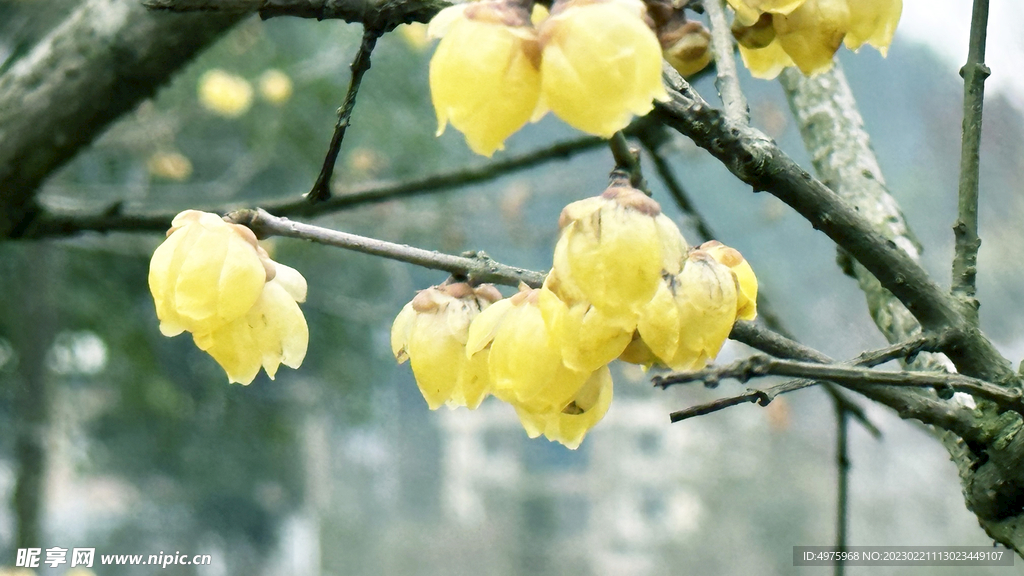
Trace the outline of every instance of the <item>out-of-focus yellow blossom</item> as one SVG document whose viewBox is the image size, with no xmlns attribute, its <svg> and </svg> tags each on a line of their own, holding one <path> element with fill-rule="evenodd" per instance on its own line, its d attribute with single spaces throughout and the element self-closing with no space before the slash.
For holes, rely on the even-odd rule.
<svg viewBox="0 0 1024 576">
<path fill-rule="evenodd" d="M 686 371 L 700 369 L 717 356 L 735 321 L 737 310 L 737 281 L 730 269 L 702 250 L 692 250 L 678 276 L 668 277 L 660 284 L 654 297 L 641 313 L 637 328 L 643 342 L 662 363 L 675 370 Z M 643 357 L 642 349 L 633 344 L 626 359 Z"/>
<path fill-rule="evenodd" d="M 408 46 L 414 50 L 420 52 L 424 51 L 429 45 L 431 40 L 428 36 L 427 31 L 427 25 L 422 23 L 414 22 L 415 23 L 404 24 L 399 26 L 395 29 Z"/>
<path fill-rule="evenodd" d="M 149 281 L 162 334 L 171 336 L 190 331 L 198 347 L 210 353 L 226 371 L 231 382 L 251 383 L 262 365 L 273 379 L 279 364 L 298 367 L 304 358 L 308 341 L 308 329 L 297 303 L 305 300 L 306 286 L 304 278 L 295 270 L 273 261 L 258 244 L 255 236 L 248 227 L 226 222 L 216 214 L 187 210 L 174 217 L 167 239 L 155 251 L 150 264 Z"/>
<path fill-rule="evenodd" d="M 522 7 L 497 0 L 483 0 L 476 2 L 452 6 L 444 9 L 431 20 L 428 32 L 431 38 L 442 38 L 431 60 L 429 74 L 432 101 L 438 118 L 438 135 L 442 134 L 448 122 L 465 135 L 467 143 L 474 152 L 489 157 L 497 150 L 502 149 L 504 140 L 524 125 L 536 109 L 541 88 L 537 34 L 529 22 L 529 15 Z"/>
<path fill-rule="evenodd" d="M 616 185 L 608 188 L 602 195 L 575 202 L 565 207 L 560 217 L 561 234 L 556 246 L 553 272 L 558 283 L 551 288 L 567 303 L 572 304 L 581 297 L 613 319 L 621 319 L 624 327 L 635 321 L 637 311 L 653 297 L 658 288 L 663 271 L 671 276 L 677 273 L 686 248 L 685 241 L 675 224 L 661 213 L 659 204 L 631 186 Z"/>
<path fill-rule="evenodd" d="M 703 244 L 698 249 L 705 251 L 720 263 L 730 268 L 736 279 L 738 291 L 737 296 L 737 319 L 750 321 L 756 318 L 757 310 L 757 300 L 758 284 L 757 279 L 751 267 L 739 251 L 724 245 L 720 242 L 712 240 Z"/>
<path fill-rule="evenodd" d="M 565 122 L 580 130 L 607 138 L 628 125 L 634 115 L 645 115 L 652 109 L 654 100 L 667 100 L 668 96 L 661 79 L 661 47 L 654 33 L 645 21 L 646 7 L 638 0 L 559 0 L 554 6 L 550 15 L 540 26 L 542 96 L 536 119 L 548 108 Z"/>
<path fill-rule="evenodd" d="M 606 365 L 593 372 L 571 401 L 563 409 L 539 413 L 532 412 L 520 406 L 515 406 L 517 414 L 529 437 L 534 438 L 542 434 L 550 440 L 559 442 L 571 449 L 577 449 L 588 431 L 605 416 L 612 400 L 613 386 L 611 375 Z"/>
<path fill-rule="evenodd" d="M 844 41 L 848 49 L 856 50 L 866 43 L 876 48 L 883 56 L 887 55 L 888 48 L 891 43 L 902 12 L 902 0 L 850 0 L 849 4 L 850 14 L 850 26 Z"/>
<path fill-rule="evenodd" d="M 865 43 L 873 45 L 885 56 L 902 11 L 902 0 L 786 0 L 758 2 L 754 0 L 729 0 L 737 14 L 732 31 L 740 43 L 740 49 L 744 62 L 755 77 L 774 78 L 784 67 L 796 65 L 807 75 L 827 70 L 831 65 L 835 52 L 844 41 L 849 49 L 856 50 Z"/>
<path fill-rule="evenodd" d="M 198 84 L 198 95 L 200 103 L 207 109 L 219 115 L 231 118 L 236 118 L 248 111 L 251 106 L 253 98 L 253 91 L 250 83 L 243 78 L 219 69 L 210 69 L 200 77 Z"/>
<path fill-rule="evenodd" d="M 293 92 L 293 84 L 290 77 L 285 73 L 278 69 L 269 69 L 260 76 L 259 83 L 259 91 L 263 99 L 275 105 L 280 105 L 287 101 L 291 96 Z"/>
<path fill-rule="evenodd" d="M 482 311 L 501 298 L 501 294 L 491 284 L 474 288 L 465 283 L 454 283 L 434 287 L 420 292 L 399 314 L 393 324 L 391 335 L 392 350 L 399 363 L 409 360 L 418 385 L 430 409 L 434 410 L 445 404 L 452 408 L 464 406 L 474 410 L 490 391 L 490 379 L 488 373 L 488 351 L 484 350 L 470 358 L 465 351 L 471 323 Z"/>
<path fill-rule="evenodd" d="M 539 26 L 550 14 L 548 8 L 542 4 L 538 3 L 532 7 L 530 21 L 533 26 Z"/>
<path fill-rule="evenodd" d="M 147 159 L 147 168 L 150 174 L 156 177 L 177 181 L 184 181 L 192 174 L 193 168 L 192 164 L 187 157 L 178 152 L 156 152 Z"/>
<path fill-rule="evenodd" d="M 540 289 L 524 289 L 513 297 L 499 301 L 481 312 L 470 325 L 465 351 L 470 358 L 489 350 L 488 362 L 493 394 L 502 400 L 537 413 L 560 410 L 572 400 L 589 376 L 586 372 L 572 370 L 563 363 L 560 344 L 554 341 L 546 325 L 539 305 Z"/>
<path fill-rule="evenodd" d="M 711 62 L 713 54 L 710 48 L 711 37 L 710 33 L 700 22 L 689 21 L 680 25 L 671 27 L 662 31 L 659 35 L 659 39 L 663 48 L 663 55 L 666 61 L 684 77 L 688 77 L 701 71 Z"/>
</svg>

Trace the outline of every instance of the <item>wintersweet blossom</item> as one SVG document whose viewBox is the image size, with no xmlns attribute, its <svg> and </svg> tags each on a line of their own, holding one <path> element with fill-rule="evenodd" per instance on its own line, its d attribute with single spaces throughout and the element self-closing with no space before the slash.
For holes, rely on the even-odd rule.
<svg viewBox="0 0 1024 576">
<path fill-rule="evenodd" d="M 199 348 L 211 354 L 227 373 L 229 381 L 250 384 L 262 366 L 272 379 L 281 363 L 296 369 L 304 359 L 308 342 L 308 328 L 297 302 L 305 301 L 306 281 L 296 270 L 272 261 L 249 228 L 227 222 L 217 215 L 188 209 L 175 217 L 166 240 L 156 249 L 150 263 L 149 283 L 162 333 L 171 337 L 188 330 Z"/>
</svg>

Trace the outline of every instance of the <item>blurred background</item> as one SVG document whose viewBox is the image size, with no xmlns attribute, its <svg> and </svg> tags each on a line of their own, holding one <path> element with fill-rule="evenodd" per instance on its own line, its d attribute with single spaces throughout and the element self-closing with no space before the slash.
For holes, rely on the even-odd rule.
<svg viewBox="0 0 1024 576">
<path fill-rule="evenodd" d="M 407 365 L 396 366 L 388 345 L 391 320 L 417 290 L 445 280 L 443 273 L 293 240 L 273 239 L 267 250 L 308 278 L 310 349 L 302 367 L 238 387 L 186 336 L 162 338 L 146 283 L 148 259 L 164 235 L 119 233 L 0 245 L 0 566 L 14 564 L 19 500 L 13 492 L 17 476 L 27 473 L 44 496 L 36 547 L 95 547 L 98 554 L 211 554 L 212 566 L 168 568 L 180 574 L 314 575 L 545 574 L 557 575 L 792 574 L 792 546 L 832 544 L 836 510 L 835 419 L 829 396 L 814 388 L 780 398 L 766 408 L 748 405 L 670 425 L 668 412 L 738 391 L 740 387 L 652 389 L 647 375 L 631 366 L 615 367 L 616 396 L 608 415 L 576 451 L 525 435 L 509 405 L 488 401 L 476 411 L 428 411 Z M 55 209 L 95 212 L 122 201 L 126 211 L 251 206 L 298 197 L 310 188 L 322 162 L 362 30 L 338 21 L 247 19 L 48 181 L 40 198 Z M 966 54 L 947 47 L 966 43 L 969 3 L 907 1 L 906 21 L 886 60 L 873 51 L 840 54 L 891 189 L 925 248 L 924 264 L 941 283 L 948 284 L 956 204 L 962 84 L 957 72 Z M 752 264 L 774 309 L 801 341 L 839 359 L 885 344 L 866 313 L 863 295 L 835 264 L 835 245 L 771 195 L 754 194 L 708 155 L 683 138 L 671 138 L 662 148 L 695 203 L 722 241 L 740 250 Z M 442 251 L 484 250 L 499 261 L 539 270 L 549 268 L 561 206 L 602 191 L 613 163 L 607 148 L 467 188 L 356 208 L 315 219 L 319 225 Z M 929 430 L 863 401 L 884 436 L 876 440 L 854 423 L 851 428 L 850 545 L 991 545 L 964 504 L 955 468 Z M 438 138 L 426 84 L 430 49 L 414 31 L 399 30 L 378 42 L 339 161 L 334 183 L 341 190 L 379 180 L 401 180 L 487 161 L 471 154 L 455 129 Z M 998 43 L 1018 7 L 994 1 L 991 58 L 993 73 L 985 111 L 979 290 L 983 328 L 1014 363 L 1024 355 L 1019 262 L 1024 258 L 1024 147 L 1021 94 L 1009 80 L 1020 44 Z M 0 71 L 15 61 L 75 6 L 70 0 L 0 2 Z M 779 85 L 743 77 L 755 122 L 803 165 L 810 166 Z M 550 116 L 512 136 L 495 160 L 580 136 Z M 15 445 L 15 419 L 46 431 L 45 463 Z M 201 100 L 200 87 L 210 71 L 229 79 L 237 96 L 228 105 Z M 649 167 L 647 177 L 657 199 L 694 243 L 699 238 Z M 914 568 L 848 568 L 848 574 L 917 574 Z M 1024 574 L 1019 567 L 972 569 L 971 574 Z M 730 342 L 719 359 L 725 362 L 749 351 Z M 96 566 L 97 575 L 138 573 L 127 567 Z M 712 102 L 715 88 L 707 78 L 695 87 Z M 929 574 L 962 574 L 963 568 L 929 568 Z M 801 573 L 826 575 L 832 568 L 803 568 Z"/>
</svg>

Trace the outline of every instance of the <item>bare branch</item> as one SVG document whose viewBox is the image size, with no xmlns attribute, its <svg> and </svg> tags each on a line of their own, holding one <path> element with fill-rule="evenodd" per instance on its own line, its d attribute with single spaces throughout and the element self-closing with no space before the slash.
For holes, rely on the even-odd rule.
<svg viewBox="0 0 1024 576">
<path fill-rule="evenodd" d="M 964 81 L 964 114 L 962 128 L 962 145 L 959 184 L 958 218 L 953 228 L 955 235 L 955 253 L 952 265 L 952 292 L 964 301 L 972 320 L 976 325 L 978 303 L 975 298 L 976 290 L 977 258 L 981 242 L 978 233 L 978 214 L 980 151 L 985 79 L 992 73 L 984 63 L 986 43 L 988 14 L 988 0 L 974 0 L 969 50 L 967 62 L 961 71 Z"/>
<path fill-rule="evenodd" d="M 639 150 L 634 147 L 630 146 L 623 131 L 617 131 L 608 142 L 611 151 L 616 163 L 615 170 L 627 175 L 631 186 L 651 197 L 651 192 L 644 180 L 640 164 Z"/>
<path fill-rule="evenodd" d="M 408 263 L 431 269 L 446 271 L 454 276 L 465 278 L 472 284 L 493 283 L 514 286 L 524 283 L 532 287 L 539 287 L 543 282 L 544 274 L 498 263 L 481 251 L 468 256 L 456 256 L 305 224 L 274 216 L 262 209 L 243 209 L 231 213 L 227 216 L 231 221 L 248 226 L 261 238 L 278 236 L 302 239 Z"/>
<path fill-rule="evenodd" d="M 817 229 L 823 232 L 855 258 L 908 308 L 927 330 L 941 332 L 951 328 L 956 330 L 958 341 L 952 342 L 947 353 L 962 372 L 976 375 L 988 381 L 1006 384 L 1018 382 L 1018 377 L 1009 364 L 980 332 L 970 330 L 959 303 L 933 281 L 922 267 L 897 246 L 882 235 L 854 208 L 800 167 L 769 138 L 756 129 L 731 123 L 717 110 L 711 107 L 674 71 L 666 70 L 672 101 L 657 104 L 656 109 L 665 122 L 713 154 L 734 174 L 757 190 L 768 191 L 795 209 Z"/>
<path fill-rule="evenodd" d="M 538 166 L 551 161 L 568 158 L 604 145 L 607 141 L 598 137 L 582 137 L 497 161 L 397 182 L 375 183 L 336 192 L 329 200 L 312 205 L 303 198 L 285 202 L 262 204 L 266 210 L 277 215 L 312 217 L 362 206 L 430 193 L 442 192 L 496 179 L 509 173 Z M 43 213 L 22 236 L 28 238 L 59 237 L 87 231 L 106 232 L 149 232 L 167 230 L 176 212 L 143 214 L 123 213 L 121 205 L 117 204 L 100 214 Z M 238 206 L 208 208 L 210 212 L 225 213 Z"/>
<path fill-rule="evenodd" d="M 749 124 L 749 111 L 746 99 L 741 89 L 734 54 L 735 49 L 730 27 L 726 17 L 724 6 L 724 0 L 706 0 L 703 5 L 709 17 L 712 36 L 712 49 L 714 54 L 717 73 L 716 80 L 716 86 L 723 102 L 726 119 L 737 124 L 744 125 Z"/>
<path fill-rule="evenodd" d="M 655 378 L 655 385 L 664 388 L 676 384 L 700 381 L 713 388 L 722 379 L 735 379 L 741 382 L 765 376 L 788 376 L 829 381 L 846 386 L 886 385 L 918 388 L 947 389 L 967 393 L 993 401 L 1005 409 L 1024 413 L 1021 391 L 1017 389 L 1008 389 L 974 378 L 957 374 L 931 372 L 879 371 L 868 368 L 853 367 L 836 364 L 822 364 L 774 358 L 764 355 L 755 355 L 728 365 L 708 368 L 690 373 L 680 373 Z"/>
<path fill-rule="evenodd" d="M 233 14 L 248 14 L 257 13 L 264 19 L 281 16 L 319 19 L 338 19 L 353 23 L 361 23 L 375 29 L 386 32 L 401 24 L 416 22 L 427 23 L 438 11 L 452 4 L 445 0 L 392 0 L 385 2 L 377 2 L 373 0 L 144 0 L 143 4 L 150 9 L 175 12 L 209 12 Z"/>
<path fill-rule="evenodd" d="M 239 20 L 238 15 L 184 14 L 152 13 L 133 0 L 87 0 L 29 53 L 0 76 L 0 238 L 20 236 L 40 209 L 34 197 L 42 181 L 103 131 L 116 117 L 135 108 L 141 101 L 152 96 L 172 74 Z"/>
<path fill-rule="evenodd" d="M 371 68 L 370 56 L 382 31 L 365 25 L 360 46 L 350 66 L 351 74 L 350 81 L 342 107 L 338 110 L 338 120 L 320 173 L 313 187 L 306 197 L 309 202 L 314 204 L 326 201 L 331 197 L 330 184 L 335 166 L 347 128 L 350 124 L 352 114 L 363 75 Z"/>
</svg>

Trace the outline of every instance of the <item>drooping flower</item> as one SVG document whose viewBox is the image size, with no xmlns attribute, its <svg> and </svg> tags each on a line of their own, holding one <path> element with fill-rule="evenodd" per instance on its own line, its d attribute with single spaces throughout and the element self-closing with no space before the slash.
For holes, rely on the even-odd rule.
<svg viewBox="0 0 1024 576">
<path fill-rule="evenodd" d="M 644 351 L 645 347 L 663 364 L 675 370 L 688 371 L 702 368 L 717 356 L 735 321 L 737 310 L 737 282 L 730 269 L 702 250 L 692 250 L 687 258 L 680 273 L 675 276 L 666 276 L 651 301 L 642 311 L 638 322 L 637 331 L 642 340 L 642 344 L 634 340 L 627 349 L 626 360 L 649 364 L 652 358 Z"/>
<path fill-rule="evenodd" d="M 419 388 L 430 408 L 434 410 L 445 404 L 453 408 L 462 405 L 474 410 L 491 390 L 486 350 L 469 358 L 465 351 L 471 323 L 482 311 L 502 297 L 492 285 L 484 285 L 474 288 L 465 283 L 451 283 L 421 291 L 399 314 L 394 321 L 391 336 L 392 351 L 399 363 L 409 360 Z"/>
<path fill-rule="evenodd" d="M 542 94 L 540 112 L 549 109 L 565 122 L 582 131 L 607 138 L 628 125 L 634 115 L 641 116 L 651 111 L 654 100 L 666 100 L 668 96 L 661 79 L 661 47 L 656 36 L 646 21 L 646 9 L 640 0 L 559 0 L 554 6 L 549 17 L 540 24 Z"/>
<path fill-rule="evenodd" d="M 584 300 L 627 327 L 635 320 L 637 311 L 651 299 L 657 290 L 663 272 L 673 275 L 679 272 L 686 245 L 681 233 L 672 221 L 662 214 L 658 203 L 634 188 L 623 185 L 612 185 L 602 195 L 572 203 L 563 209 L 560 219 L 561 234 L 555 249 L 552 289 L 568 304 L 575 304 L 577 300 Z"/>
<path fill-rule="evenodd" d="M 607 366 L 602 366 L 591 374 L 582 387 L 568 404 L 563 409 L 537 413 L 520 406 L 515 406 L 516 412 L 529 437 L 534 438 L 542 434 L 550 440 L 560 442 L 568 448 L 574 450 L 578 448 L 588 431 L 592 428 L 605 416 L 612 400 L 613 386 L 611 375 Z"/>
<path fill-rule="evenodd" d="M 510 298 L 502 300 L 484 310 L 471 324 L 465 351 L 470 359 L 489 350 L 487 361 L 494 395 L 502 400 L 535 412 L 548 412 L 564 408 L 582 387 L 590 374 L 568 368 L 563 361 L 560 344 L 556 342 L 546 325 L 539 306 L 540 290 L 527 288 Z"/>
<path fill-rule="evenodd" d="M 499 0 L 483 0 L 445 8 L 431 20 L 428 33 L 431 38 L 442 38 L 430 62 L 430 82 L 431 96 L 438 120 L 438 135 L 442 134 L 448 122 L 465 135 L 468 145 L 474 152 L 489 157 L 497 150 L 502 149 L 504 140 L 529 121 L 537 106 L 541 87 L 537 35 L 529 20 L 529 14 L 520 6 Z"/>
<path fill-rule="evenodd" d="M 785 67 L 797 65 L 806 76 L 831 68 L 833 55 L 842 43 L 853 51 L 866 43 L 873 45 L 885 56 L 902 11 L 902 0 L 728 0 L 736 13 L 732 31 L 740 44 L 740 52 L 745 64 L 755 77 L 770 79 L 778 75 Z"/>
<path fill-rule="evenodd" d="M 149 282 L 162 332 L 165 336 L 174 336 L 184 331 L 191 332 L 198 347 L 210 353 L 226 371 L 231 382 L 251 383 L 262 365 L 273 379 L 279 364 L 298 367 L 304 358 L 308 341 L 308 330 L 303 316 L 296 303 L 305 300 L 306 282 L 298 272 L 271 260 L 249 228 L 227 222 L 215 214 L 188 210 L 175 216 L 167 238 L 155 251 L 150 263 Z"/>
</svg>

